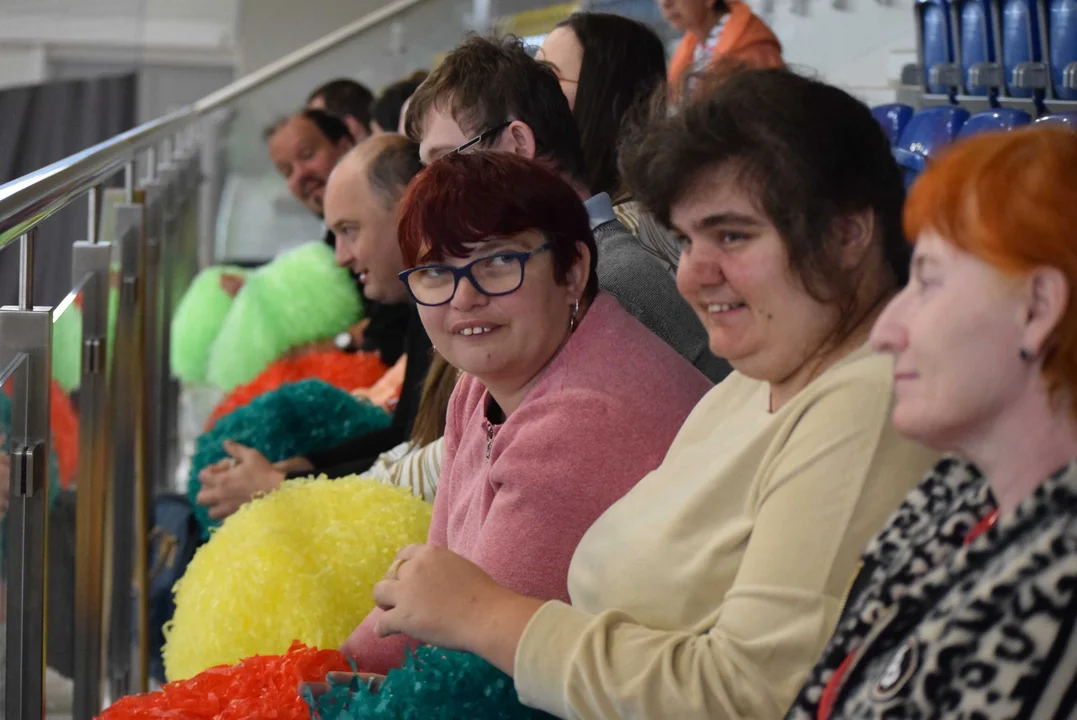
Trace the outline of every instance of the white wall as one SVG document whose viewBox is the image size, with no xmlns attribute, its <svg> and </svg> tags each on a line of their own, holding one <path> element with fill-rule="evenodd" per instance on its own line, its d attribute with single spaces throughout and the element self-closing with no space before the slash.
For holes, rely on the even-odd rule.
<svg viewBox="0 0 1077 720">
<path fill-rule="evenodd" d="M 386 4 L 386 0 L 241 0 L 237 25 L 238 62 L 241 74 L 249 73 L 341 27 Z"/>
<path fill-rule="evenodd" d="M 32 44 L 9 44 L 0 46 L 0 89 L 19 86 L 36 84 L 44 80 L 46 76 L 47 64 L 46 54 L 43 46 Z"/>
<path fill-rule="evenodd" d="M 778 0 L 771 14 L 765 13 L 765 0 L 752 0 L 755 10 L 766 17 L 783 45 L 785 59 L 791 64 L 815 70 L 825 79 L 846 89 L 870 104 L 893 101 L 902 66 L 915 61 L 915 27 L 912 0 L 788 0 Z"/>
<path fill-rule="evenodd" d="M 149 64 L 208 66 L 234 68 L 236 46 L 235 35 L 240 0 L 0 0 L 0 88 L 48 80 L 48 68 L 58 63 L 77 64 L 83 61 L 89 67 L 99 63 L 136 65 Z"/>
</svg>

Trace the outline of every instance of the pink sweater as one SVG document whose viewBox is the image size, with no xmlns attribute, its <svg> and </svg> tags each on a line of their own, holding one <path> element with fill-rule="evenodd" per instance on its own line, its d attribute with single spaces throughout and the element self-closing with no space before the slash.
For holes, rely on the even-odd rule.
<svg viewBox="0 0 1077 720">
<path fill-rule="evenodd" d="M 526 596 L 569 601 L 566 583 L 569 564 L 582 535 L 601 514 L 661 462 L 679 428 L 695 404 L 712 387 L 707 379 L 630 315 L 610 295 L 600 294 L 567 344 L 547 366 L 518 409 L 502 425 L 489 425 L 486 419 L 487 391 L 477 379 L 464 375 L 448 406 L 445 452 L 428 543 L 445 546 L 480 566 L 502 585 Z M 413 641 L 400 636 L 383 639 L 374 638 L 373 627 L 381 611 L 374 609 L 342 648 L 364 671 L 383 673 L 403 662 L 405 648 Z"/>
</svg>

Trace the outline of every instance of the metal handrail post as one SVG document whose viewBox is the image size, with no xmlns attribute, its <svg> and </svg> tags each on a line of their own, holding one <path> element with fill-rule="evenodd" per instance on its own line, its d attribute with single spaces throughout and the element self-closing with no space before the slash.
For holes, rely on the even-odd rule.
<svg viewBox="0 0 1077 720">
<path fill-rule="evenodd" d="M 104 650 L 105 536 L 108 528 L 106 506 L 109 496 L 108 451 L 110 441 L 108 368 L 108 315 L 110 284 L 111 244 L 86 241 L 74 243 L 72 264 L 74 281 L 89 277 L 82 290 L 82 369 L 79 393 L 79 464 L 76 500 L 76 534 L 74 652 L 74 720 L 91 720 L 101 711 Z"/>
</svg>

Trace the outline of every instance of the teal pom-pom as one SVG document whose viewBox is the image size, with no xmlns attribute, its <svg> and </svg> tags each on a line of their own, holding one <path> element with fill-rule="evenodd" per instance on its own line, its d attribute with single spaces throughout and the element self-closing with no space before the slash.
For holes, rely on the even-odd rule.
<svg viewBox="0 0 1077 720">
<path fill-rule="evenodd" d="M 211 349 L 233 304 L 233 299 L 221 288 L 220 279 L 224 274 L 246 275 L 246 269 L 230 266 L 216 266 L 205 269 L 196 276 L 177 307 L 172 321 L 171 364 L 173 374 L 186 384 L 201 384 L 205 382 Z"/>
<path fill-rule="evenodd" d="M 306 380 L 282 386 L 257 398 L 220 419 L 211 430 L 198 438 L 189 476 L 188 495 L 204 536 L 208 537 L 210 529 L 220 522 L 209 517 L 207 509 L 196 502 L 200 487 L 198 476 L 202 469 L 227 457 L 223 444 L 228 440 L 256 449 L 272 463 L 333 447 L 353 437 L 387 427 L 391 418 L 386 412 L 320 380 Z"/>
<path fill-rule="evenodd" d="M 68 394 L 77 390 L 81 383 L 82 333 L 83 317 L 80 307 L 73 302 L 62 314 L 54 317 L 52 341 L 52 376 Z"/>
<path fill-rule="evenodd" d="M 330 691 L 315 700 L 308 695 L 307 700 L 312 716 L 325 720 L 456 720 L 460 718 L 471 720 L 535 720 L 553 718 L 548 714 L 520 704 L 512 679 L 477 655 L 422 645 L 409 656 L 401 668 L 391 670 L 379 686 L 373 690 L 356 680 L 349 684 L 332 684 Z"/>
<path fill-rule="evenodd" d="M 208 382 L 226 392 L 251 381 L 263 370 L 286 351 L 301 345 L 330 338 L 354 325 L 361 319 L 363 310 L 358 290 L 348 272 L 336 265 L 332 249 L 320 242 L 306 244 L 281 256 L 248 276 L 243 288 L 235 300 L 210 351 L 207 372 Z"/>
</svg>

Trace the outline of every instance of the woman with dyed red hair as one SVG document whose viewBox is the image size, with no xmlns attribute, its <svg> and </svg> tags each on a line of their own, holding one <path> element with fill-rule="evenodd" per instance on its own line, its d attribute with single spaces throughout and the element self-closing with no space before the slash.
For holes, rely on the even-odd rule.
<svg viewBox="0 0 1077 720">
<path fill-rule="evenodd" d="M 433 163 L 415 179 L 402 202 L 399 239 L 407 271 L 401 275 L 418 307 L 423 326 L 440 354 L 463 373 L 448 408 L 443 462 L 428 545 L 464 556 L 510 590 L 532 597 L 568 600 L 567 568 L 580 539 L 593 522 L 660 462 L 690 410 L 711 386 L 705 377 L 598 288 L 595 245 L 586 211 L 572 187 L 553 171 L 536 162 L 508 153 L 482 151 L 450 155 Z M 406 637 L 377 638 L 373 629 L 382 613 L 376 609 L 342 648 L 367 672 L 384 672 L 404 661 Z"/>
<path fill-rule="evenodd" d="M 1077 249 L 1072 233 L 1077 224 L 1077 135 L 1066 131 L 1038 128 L 965 140 L 932 165 L 912 189 L 905 211 L 906 234 L 915 244 L 910 282 L 879 318 L 872 337 L 877 348 L 895 356 L 894 425 L 901 433 L 956 456 L 942 461 L 908 497 L 864 554 L 862 571 L 833 638 L 788 716 L 794 718 L 974 717 L 1071 718 L 1077 708 L 1077 490 Z"/>
</svg>

